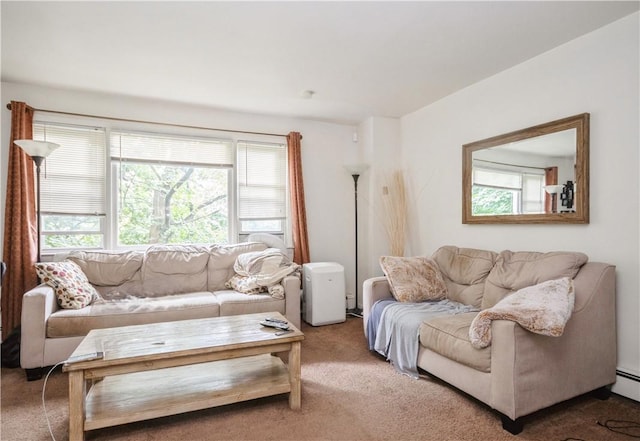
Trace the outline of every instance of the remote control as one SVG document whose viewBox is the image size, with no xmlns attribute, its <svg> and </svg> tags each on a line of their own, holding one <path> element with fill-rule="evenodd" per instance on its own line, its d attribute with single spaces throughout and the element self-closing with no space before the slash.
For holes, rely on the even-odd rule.
<svg viewBox="0 0 640 441">
<path fill-rule="evenodd" d="M 282 330 L 289 330 L 289 325 L 285 323 L 273 322 L 265 320 L 264 320 L 259 323 L 262 325 L 268 327 L 270 327 Z"/>
<path fill-rule="evenodd" d="M 278 323 L 287 324 L 289 323 L 285 320 L 283 320 L 275 318 L 266 318 L 265 320 L 269 322 L 273 322 Z"/>
<path fill-rule="evenodd" d="M 72 363 L 84 361 L 88 361 L 93 360 L 102 359 L 104 355 L 103 352 L 95 352 L 91 353 L 72 356 L 67 359 L 65 363 Z"/>
</svg>

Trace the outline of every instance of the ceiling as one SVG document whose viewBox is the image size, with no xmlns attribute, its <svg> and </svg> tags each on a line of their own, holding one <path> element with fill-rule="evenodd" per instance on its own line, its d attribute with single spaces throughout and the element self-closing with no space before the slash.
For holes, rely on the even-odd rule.
<svg viewBox="0 0 640 441">
<path fill-rule="evenodd" d="M 399 117 L 638 10 L 640 2 L 593 1 L 481 2 L 431 1 L 393 2 L 99 2 L 22 2 L 0 1 L 2 26 L 1 81 L 16 82 L 165 100 L 246 112 L 293 116 L 355 125 L 370 116 Z"/>
</svg>

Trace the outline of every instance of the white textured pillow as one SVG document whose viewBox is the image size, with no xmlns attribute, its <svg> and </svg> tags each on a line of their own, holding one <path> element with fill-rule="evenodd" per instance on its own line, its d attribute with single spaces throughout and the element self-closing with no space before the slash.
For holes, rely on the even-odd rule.
<svg viewBox="0 0 640 441">
<path fill-rule="evenodd" d="M 80 309 L 89 305 L 98 295 L 97 291 L 89 282 L 86 276 L 77 264 L 69 260 L 58 262 L 35 263 L 37 274 L 43 282 L 52 287 L 61 308 L 70 309 Z"/>
<path fill-rule="evenodd" d="M 430 300 L 437 300 L 445 298 L 447 294 L 447 290 L 443 278 L 437 265 L 434 261 L 426 257 L 408 257 L 382 256 L 380 259 L 380 265 L 389 282 L 393 296 L 400 302 L 420 302 Z"/>
</svg>

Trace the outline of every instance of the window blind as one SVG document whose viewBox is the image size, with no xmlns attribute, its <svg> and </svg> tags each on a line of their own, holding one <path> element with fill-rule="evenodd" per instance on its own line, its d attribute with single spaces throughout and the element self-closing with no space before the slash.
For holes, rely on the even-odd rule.
<svg viewBox="0 0 640 441">
<path fill-rule="evenodd" d="M 286 219 L 286 187 L 287 171 L 286 148 L 284 144 L 262 143 L 239 141 L 237 145 L 238 201 L 238 217 L 240 221 L 253 220 Z"/>
<path fill-rule="evenodd" d="M 233 144 L 231 140 L 204 138 L 185 137 L 174 135 L 111 131 L 110 142 L 110 154 L 112 158 L 124 161 L 129 160 L 140 162 L 167 163 L 191 165 L 203 165 L 233 167 Z"/>
<path fill-rule="evenodd" d="M 522 185 L 521 176 L 519 173 L 503 172 L 504 171 L 478 168 L 473 168 L 473 184 L 501 188 L 520 189 Z"/>
<path fill-rule="evenodd" d="M 544 191 L 543 189 L 544 175 L 534 174 L 523 174 L 523 213 L 537 213 L 544 212 Z"/>
<path fill-rule="evenodd" d="M 106 136 L 103 128 L 54 124 L 34 121 L 33 128 L 33 140 L 44 140 L 56 143 L 61 146 L 50 155 L 41 169 L 41 214 L 106 215 L 105 165 L 106 157 Z"/>
</svg>

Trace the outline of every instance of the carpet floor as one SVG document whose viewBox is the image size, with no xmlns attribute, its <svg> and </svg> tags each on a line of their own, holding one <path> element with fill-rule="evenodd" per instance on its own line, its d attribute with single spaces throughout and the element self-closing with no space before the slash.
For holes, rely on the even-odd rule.
<svg viewBox="0 0 640 441">
<path fill-rule="evenodd" d="M 595 441 L 632 440 L 632 436 L 615 433 L 596 423 L 611 420 L 640 421 L 640 404 L 614 394 L 609 400 L 601 401 L 586 395 L 549 408 L 525 418 L 523 432 L 516 437 L 502 430 L 499 416 L 489 408 L 441 382 L 426 375 L 417 380 L 396 373 L 391 365 L 367 350 L 360 318 L 350 318 L 344 323 L 320 327 L 302 326 L 305 337 L 302 347 L 302 408 L 296 412 L 289 409 L 287 394 L 173 416 L 92 431 L 85 436 L 88 441 L 213 440 L 416 440 L 565 441 L 574 440 Z M 41 399 L 43 380 L 27 382 L 21 369 L 1 369 L 1 427 L 0 438 L 4 441 L 43 441 L 52 439 L 44 416 Z M 68 383 L 66 374 L 57 369 L 49 377 L 45 393 L 47 412 L 53 434 L 58 441 L 68 440 Z M 640 435 L 636 426 L 635 435 Z"/>
</svg>

